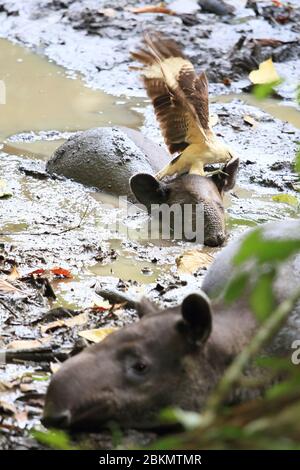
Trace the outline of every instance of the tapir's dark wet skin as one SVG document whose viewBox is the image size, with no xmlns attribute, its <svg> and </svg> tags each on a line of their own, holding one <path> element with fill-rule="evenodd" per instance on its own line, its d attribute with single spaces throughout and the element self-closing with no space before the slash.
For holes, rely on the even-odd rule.
<svg viewBox="0 0 300 470">
<path fill-rule="evenodd" d="M 208 177 L 188 174 L 174 178 L 166 182 L 159 182 L 151 175 L 160 169 L 171 160 L 164 149 L 143 136 L 140 132 L 122 127 L 92 129 L 75 135 L 58 148 L 47 164 L 47 170 L 51 173 L 57 173 L 116 196 L 127 196 L 130 201 L 143 203 L 149 210 L 151 204 L 188 204 L 203 204 L 205 229 L 204 238 L 204 243 L 211 246 L 220 246 L 226 239 L 225 219 L 223 203 L 224 192 L 232 189 L 235 183 L 239 162 L 237 158 L 224 168 L 225 173 Z"/>
<path fill-rule="evenodd" d="M 110 335 L 102 342 L 88 348 L 76 356 L 66 361 L 52 378 L 47 394 L 43 422 L 48 426 L 82 429 L 106 428 L 109 422 L 115 421 L 123 428 L 149 428 L 158 426 L 156 418 L 160 410 L 167 406 L 177 406 L 187 410 L 200 411 L 227 367 L 253 336 L 258 327 L 245 299 L 225 307 L 221 300 L 211 303 L 202 291 L 185 298 L 180 306 L 162 311 L 155 305 L 147 301 L 136 304 L 141 320 Z M 202 286 L 211 298 L 218 295 L 222 287 L 229 280 L 233 270 L 232 260 L 240 243 L 240 239 L 224 249 L 209 271 Z M 263 353 L 291 356 L 291 343 L 300 337 L 300 303 L 290 314 L 288 321 Z M 300 254 L 282 265 L 278 277 L 273 284 L 278 303 L 287 298 L 300 283 Z M 264 225 L 264 233 L 267 238 L 294 237 L 299 235 L 300 221 L 284 221 Z M 260 388 L 247 390 L 236 388 L 228 399 L 228 403 L 260 395 L 264 390 Z M 258 378 L 265 372 L 256 368 L 247 370 L 246 374 Z"/>
</svg>

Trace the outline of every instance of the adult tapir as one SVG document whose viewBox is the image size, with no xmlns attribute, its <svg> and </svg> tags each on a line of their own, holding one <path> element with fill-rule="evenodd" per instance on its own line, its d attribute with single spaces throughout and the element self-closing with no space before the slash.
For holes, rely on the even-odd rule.
<svg viewBox="0 0 300 470">
<path fill-rule="evenodd" d="M 258 325 L 244 297 L 231 306 L 225 306 L 219 294 L 232 274 L 233 268 L 232 260 L 241 242 L 240 238 L 224 249 L 209 270 L 203 285 L 203 291 L 188 295 L 178 307 L 162 310 L 147 300 L 135 304 L 141 320 L 108 336 L 100 343 L 90 347 L 64 363 L 52 379 L 47 393 L 44 414 L 45 425 L 78 428 L 105 427 L 109 421 L 117 421 L 121 427 L 147 428 L 155 426 L 157 414 L 161 408 L 168 406 L 178 406 L 186 410 L 200 411 L 226 369 L 254 335 Z M 266 350 L 267 354 L 293 355 L 292 343 L 300 337 L 300 302 L 289 316 L 288 321 L 274 338 Z M 289 296 L 300 284 L 300 254 L 283 263 L 273 287 L 278 303 Z M 263 232 L 266 239 L 299 238 L 300 221 L 284 221 L 263 225 Z M 247 391 L 236 388 L 228 399 L 229 403 L 262 393 L 262 389 Z"/>
<path fill-rule="evenodd" d="M 47 163 L 48 172 L 66 176 L 84 184 L 97 188 L 104 192 L 118 196 L 126 196 L 133 202 L 141 202 L 149 211 L 151 204 L 186 205 L 193 205 L 202 204 L 204 215 L 204 243 L 211 246 L 217 246 L 222 244 L 226 238 L 225 219 L 223 200 L 224 192 L 234 188 L 239 163 L 238 159 L 233 160 L 223 168 L 223 172 L 210 177 L 205 177 L 193 174 L 186 174 L 172 179 L 166 182 L 156 180 L 153 175 L 170 161 L 170 157 L 164 149 L 147 138 L 141 133 L 135 130 L 123 127 L 104 127 L 93 129 L 75 134 L 57 149 Z"/>
</svg>

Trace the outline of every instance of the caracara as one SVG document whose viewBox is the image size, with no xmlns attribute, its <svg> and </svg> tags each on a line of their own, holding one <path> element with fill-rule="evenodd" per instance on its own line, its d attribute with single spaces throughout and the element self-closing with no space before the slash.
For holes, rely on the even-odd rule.
<svg viewBox="0 0 300 470">
<path fill-rule="evenodd" d="M 165 142 L 171 154 L 179 153 L 176 157 L 155 176 L 159 179 L 173 175 L 187 172 L 204 176 L 204 164 L 225 163 L 234 158 L 230 148 L 217 138 L 209 123 L 208 81 L 204 72 L 197 75 L 191 62 L 185 57 L 177 43 L 159 33 L 145 33 L 143 47 L 132 53 L 132 57 L 143 64 L 141 68 L 143 80 L 147 93 L 152 102 Z"/>
</svg>

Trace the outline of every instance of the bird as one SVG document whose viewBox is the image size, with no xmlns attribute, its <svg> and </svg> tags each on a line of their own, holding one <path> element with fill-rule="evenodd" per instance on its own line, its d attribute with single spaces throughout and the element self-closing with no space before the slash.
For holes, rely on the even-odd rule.
<svg viewBox="0 0 300 470">
<path fill-rule="evenodd" d="M 131 53 L 132 58 L 141 64 L 139 68 L 147 94 L 151 100 L 159 125 L 170 154 L 177 154 L 172 160 L 155 175 L 158 181 L 168 177 L 185 173 L 196 174 L 203 176 L 208 175 L 204 169 L 205 164 L 227 163 L 236 157 L 230 147 L 217 137 L 210 124 L 209 113 L 208 79 L 204 71 L 197 75 L 191 62 L 187 59 L 179 45 L 172 39 L 158 32 L 146 32 L 141 46 Z"/>
</svg>

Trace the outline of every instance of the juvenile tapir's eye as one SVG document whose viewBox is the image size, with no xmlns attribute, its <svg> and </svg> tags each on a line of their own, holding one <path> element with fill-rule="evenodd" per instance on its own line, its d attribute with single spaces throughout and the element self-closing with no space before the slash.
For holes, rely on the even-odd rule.
<svg viewBox="0 0 300 470">
<path fill-rule="evenodd" d="M 142 374 L 146 372 L 148 368 L 147 364 L 145 362 L 141 361 L 137 361 L 137 362 L 133 364 L 133 368 L 137 373 Z"/>
</svg>

